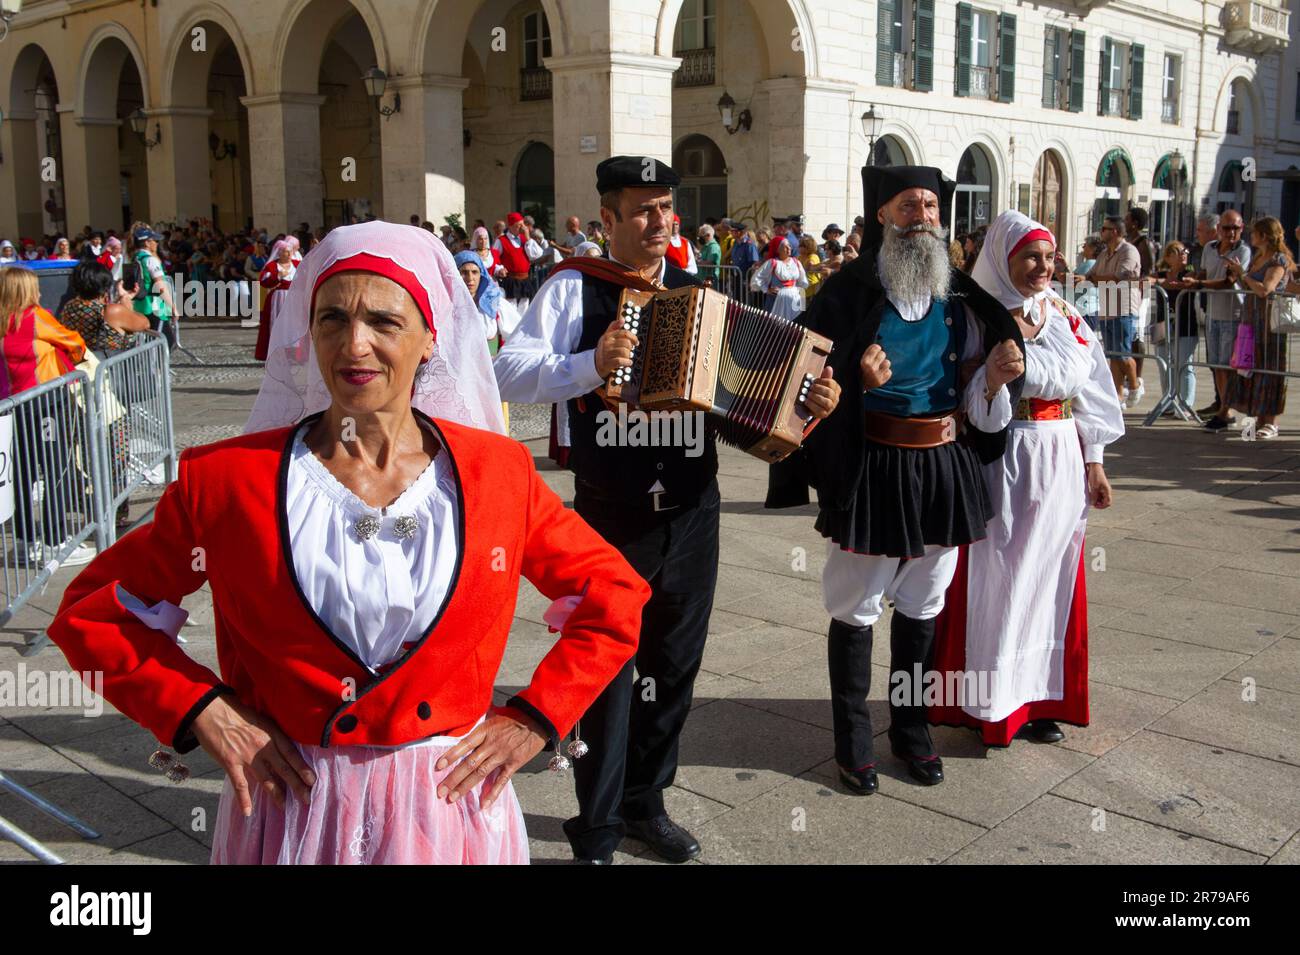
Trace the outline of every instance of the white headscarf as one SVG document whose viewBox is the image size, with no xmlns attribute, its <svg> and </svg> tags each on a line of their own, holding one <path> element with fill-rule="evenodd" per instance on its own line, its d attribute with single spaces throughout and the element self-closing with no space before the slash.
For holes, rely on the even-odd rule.
<svg viewBox="0 0 1300 955">
<path fill-rule="evenodd" d="M 971 273 L 972 278 L 1009 310 L 1023 308 L 1026 315 L 1031 311 L 1030 302 L 1042 299 L 1050 292 L 1050 288 L 1028 298 L 1016 289 L 1009 276 L 1009 258 L 1018 243 L 1031 233 L 1041 231 L 1047 235 L 1034 238 L 1049 238 L 1051 234 L 1043 225 L 1015 210 L 1008 210 L 997 216 L 988 228 L 979 256 Z M 1053 253 L 1056 242 L 1052 239 Z"/>
<path fill-rule="evenodd" d="M 333 264 L 361 253 L 387 259 L 413 275 L 428 297 L 436 341 L 432 358 L 416 374 L 412 406 L 430 416 L 505 434 L 500 398 L 479 313 L 445 245 L 426 229 L 378 221 L 335 228 L 303 258 L 274 323 L 263 382 L 244 433 L 287 427 L 330 406 L 332 399 L 319 371 L 309 329 L 311 303 L 320 277 Z"/>
</svg>

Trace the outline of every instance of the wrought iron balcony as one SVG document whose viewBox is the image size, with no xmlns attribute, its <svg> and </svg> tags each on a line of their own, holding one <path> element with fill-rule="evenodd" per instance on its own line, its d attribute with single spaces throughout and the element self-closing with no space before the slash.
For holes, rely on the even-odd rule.
<svg viewBox="0 0 1300 955">
<path fill-rule="evenodd" d="M 716 48 L 701 48 L 689 50 L 678 51 L 674 54 L 682 58 L 682 63 L 674 74 L 673 82 L 675 87 L 692 87 L 713 85 L 715 81 L 716 55 Z"/>
<path fill-rule="evenodd" d="M 970 97 L 993 99 L 995 92 L 995 70 L 991 67 L 971 66 L 970 71 Z"/>
<path fill-rule="evenodd" d="M 1228 45 L 1261 54 L 1276 51 L 1287 45 L 1289 38 L 1289 23 L 1290 13 L 1283 0 L 1226 0 L 1223 13 L 1223 23 L 1225 30 L 1225 41 Z"/>
<path fill-rule="evenodd" d="M 550 70 L 544 67 L 526 67 L 520 69 L 520 97 L 521 101 L 547 100 L 552 98 L 552 75 Z"/>
<path fill-rule="evenodd" d="M 1050 80 L 1045 80 L 1043 104 L 1045 108 L 1068 110 L 1070 106 L 1070 83 L 1066 80 Z"/>
<path fill-rule="evenodd" d="M 1177 98 L 1162 98 L 1161 118 L 1162 122 L 1175 125 L 1178 121 L 1178 102 Z"/>
</svg>

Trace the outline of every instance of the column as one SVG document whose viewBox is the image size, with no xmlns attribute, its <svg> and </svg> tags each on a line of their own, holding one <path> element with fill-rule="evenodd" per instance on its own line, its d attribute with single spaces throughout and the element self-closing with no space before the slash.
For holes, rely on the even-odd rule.
<svg viewBox="0 0 1300 955">
<path fill-rule="evenodd" d="M 207 218 L 211 216 L 212 198 L 208 142 L 210 109 L 194 107 L 169 107 L 148 112 L 146 137 L 151 140 L 161 136 L 161 142 L 148 150 L 149 192 L 150 217 L 153 222 L 185 223 L 192 218 Z"/>
<path fill-rule="evenodd" d="M 316 229 L 323 224 L 323 187 L 320 146 L 320 107 L 327 99 L 322 95 L 285 92 L 240 99 L 248 110 L 253 216 L 255 226 L 273 233 L 295 229 L 303 220 Z M 326 174 L 341 175 L 341 170 L 329 170 Z"/>
<path fill-rule="evenodd" d="M 0 235 L 11 239 L 18 248 L 20 237 L 30 237 L 38 241 L 42 233 L 42 204 L 45 191 L 41 187 L 36 118 L 36 113 L 15 113 L 5 116 L 0 128 L 0 154 L 3 158 L 0 168 Z"/>
<path fill-rule="evenodd" d="M 756 111 L 755 123 L 764 122 L 769 146 L 769 206 L 773 215 L 803 213 L 807 230 L 816 235 L 832 220 L 846 228 L 861 211 L 861 185 L 860 168 L 865 155 L 865 143 L 861 143 L 860 120 L 854 114 L 853 85 L 794 77 L 762 80 L 757 86 L 764 95 L 761 112 Z"/>
<path fill-rule="evenodd" d="M 462 77 L 427 74 L 391 80 L 383 102 L 391 107 L 394 93 L 401 95 L 401 110 L 382 120 L 383 218 L 404 224 L 413 213 L 438 225 L 446 215 L 453 213 L 465 214 L 465 189 L 462 94 L 470 82 Z"/>
<path fill-rule="evenodd" d="M 122 121 L 117 119 L 79 116 L 69 107 L 60 105 L 57 109 L 60 118 L 62 169 L 57 171 L 58 178 L 63 181 L 66 206 L 66 230 L 71 233 L 79 233 L 86 224 L 95 229 L 121 228 L 122 213 L 118 133 Z"/>
<path fill-rule="evenodd" d="M 547 59 L 545 64 L 553 73 L 553 91 L 556 213 L 559 222 L 569 215 L 577 215 L 584 221 L 598 217 L 599 199 L 595 189 L 595 168 L 600 161 L 613 155 L 645 155 L 670 163 L 672 150 L 672 75 L 681 62 L 680 58 L 637 54 L 604 52 Z"/>
</svg>

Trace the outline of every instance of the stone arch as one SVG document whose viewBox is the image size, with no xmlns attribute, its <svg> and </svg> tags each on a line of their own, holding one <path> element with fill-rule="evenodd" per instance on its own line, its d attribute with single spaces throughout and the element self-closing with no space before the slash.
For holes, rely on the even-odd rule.
<svg viewBox="0 0 1300 955">
<path fill-rule="evenodd" d="M 151 110 L 150 91 L 143 57 L 134 37 L 119 23 L 110 21 L 99 26 L 88 39 L 78 68 L 77 95 L 77 111 L 79 116 L 99 118 L 115 118 L 115 104 L 121 69 L 128 57 L 132 59 L 141 81 L 144 110 Z M 114 39 L 121 47 L 113 48 Z"/>
<path fill-rule="evenodd" d="M 1226 134 L 1227 105 L 1233 84 L 1239 80 L 1244 81 L 1251 118 L 1251 130 L 1258 129 L 1259 123 L 1264 114 L 1255 71 L 1245 64 L 1237 64 L 1225 74 L 1216 94 L 1214 112 L 1212 118 L 1212 131 L 1219 134 Z"/>
<path fill-rule="evenodd" d="M 389 55 L 380 17 L 374 8 L 372 0 L 296 0 L 282 17 L 275 42 L 272 68 L 276 86 L 281 91 L 313 94 L 317 92 L 320 65 L 333 34 L 353 14 L 359 15 L 364 23 L 374 50 L 376 65 L 392 77 L 397 71 Z"/>
<path fill-rule="evenodd" d="M 820 59 L 817 52 L 817 39 L 808 0 L 785 0 L 784 6 L 790 17 L 792 29 L 797 27 L 801 50 L 791 51 L 792 31 L 764 30 L 769 62 L 773 73 L 782 73 L 778 63 L 790 60 L 789 52 L 799 54 L 799 74 L 807 78 L 820 78 Z M 683 0 L 662 0 L 656 26 L 654 52 L 662 56 L 672 56 L 674 35 Z M 765 9 L 760 9 L 754 0 L 748 0 L 761 24 Z"/>
<path fill-rule="evenodd" d="M 209 22 L 221 28 L 232 44 L 244 74 L 246 95 L 256 96 L 262 87 L 253 69 L 253 60 L 244 37 L 235 20 L 225 9 L 213 3 L 203 3 L 188 12 L 165 46 L 163 83 L 162 88 L 169 105 L 202 105 L 205 96 L 192 96 L 195 84 L 204 84 L 214 51 L 212 44 L 208 43 L 208 52 L 200 58 L 186 58 L 181 55 L 191 41 L 191 31 L 197 26 Z"/>
<path fill-rule="evenodd" d="M 460 76 L 463 71 L 463 51 L 469 43 L 469 29 L 486 0 L 430 0 L 424 7 L 412 35 L 409 59 L 421 73 Z M 562 4 L 555 0 L 539 0 L 550 28 L 553 57 L 566 56 L 570 50 L 569 31 Z"/>
</svg>

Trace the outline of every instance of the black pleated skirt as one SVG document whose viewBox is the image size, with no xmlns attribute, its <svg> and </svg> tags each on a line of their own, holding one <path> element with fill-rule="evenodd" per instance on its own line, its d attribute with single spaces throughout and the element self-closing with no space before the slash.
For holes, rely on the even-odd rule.
<svg viewBox="0 0 1300 955">
<path fill-rule="evenodd" d="M 511 300 L 520 299 L 532 299 L 536 294 L 539 285 L 534 278 L 530 277 L 523 279 L 518 279 L 507 276 L 497 280 L 506 298 Z"/>
<path fill-rule="evenodd" d="M 958 546 L 985 538 L 987 522 L 994 516 L 980 461 L 973 450 L 958 442 L 927 449 L 906 449 L 866 441 L 863 476 L 851 505 L 844 511 L 823 506 L 816 521 L 816 529 L 844 549 L 861 554 L 921 558 L 927 545 Z"/>
</svg>

